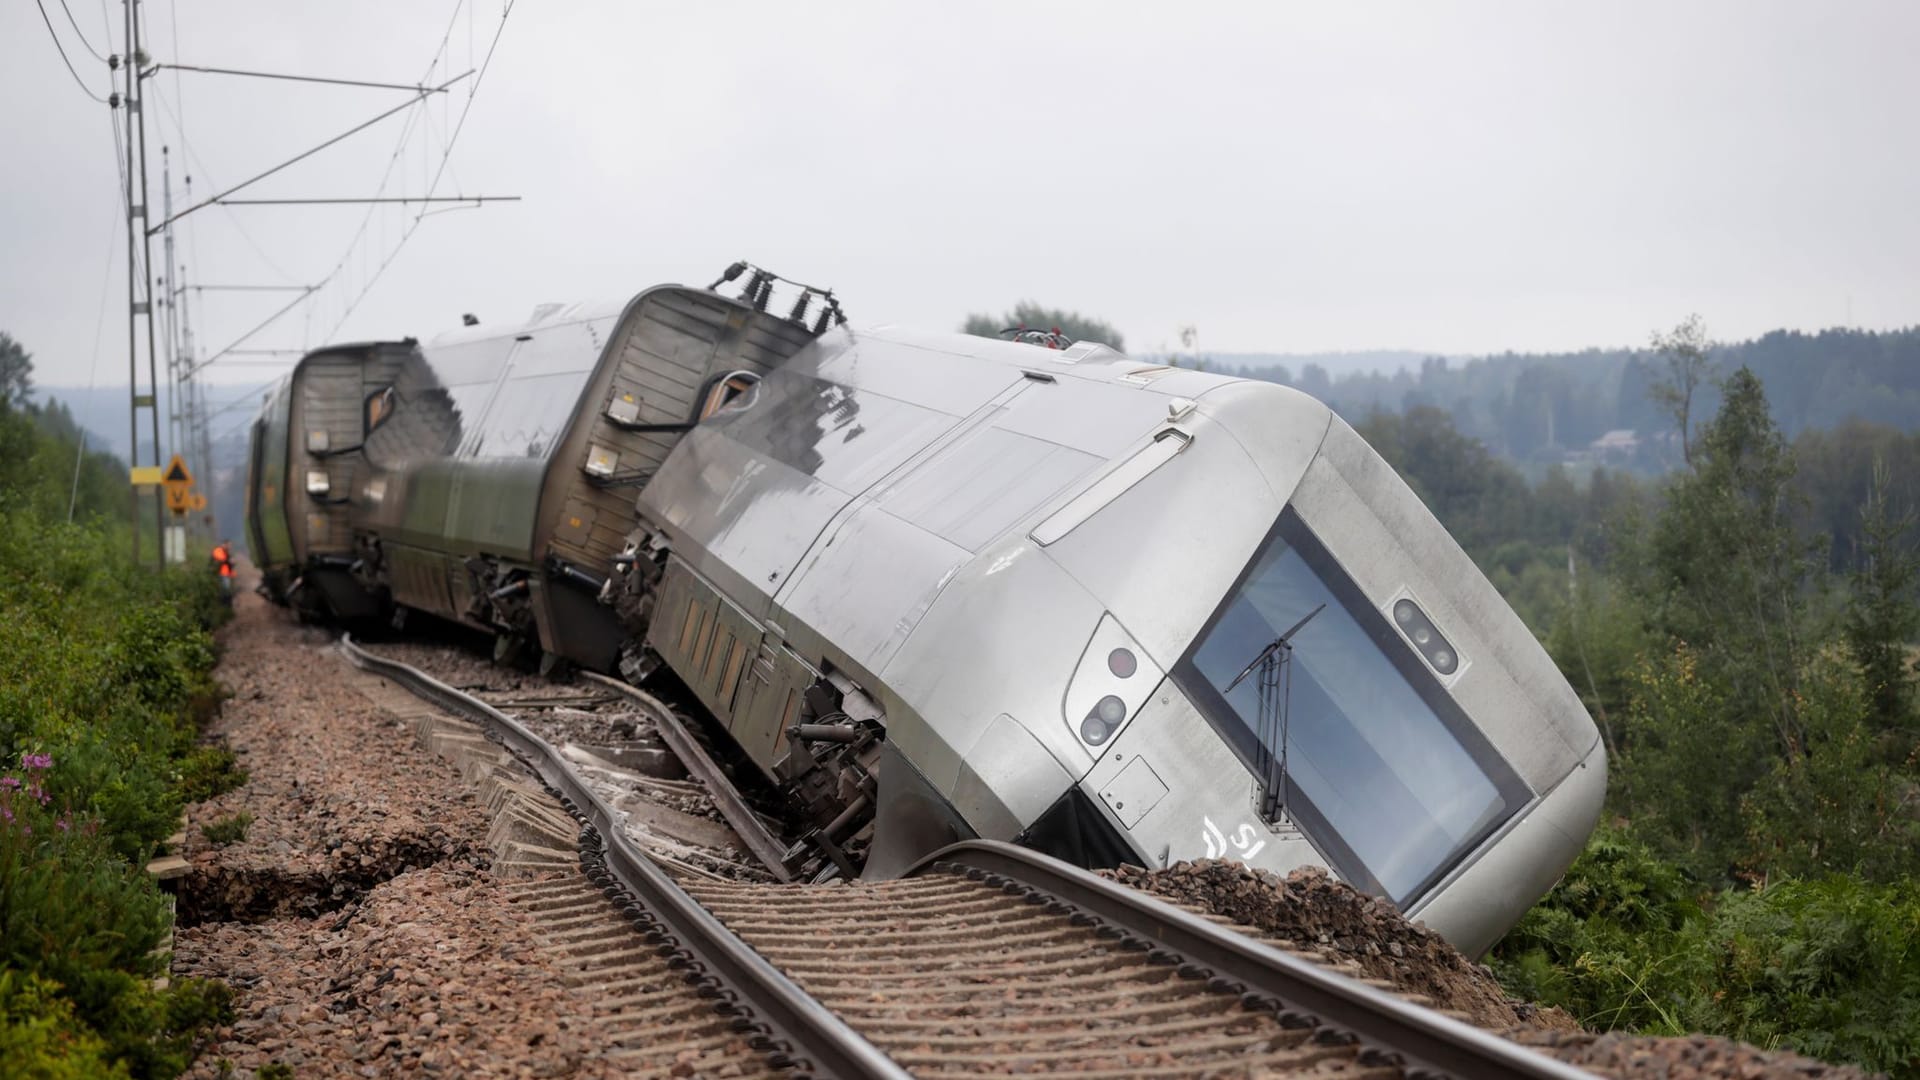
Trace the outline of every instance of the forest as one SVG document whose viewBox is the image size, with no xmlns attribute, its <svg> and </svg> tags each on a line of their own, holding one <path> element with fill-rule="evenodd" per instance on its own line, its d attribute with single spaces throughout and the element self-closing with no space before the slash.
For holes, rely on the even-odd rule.
<svg viewBox="0 0 1920 1080">
<path fill-rule="evenodd" d="M 1352 421 L 1377 411 L 1397 413 L 1425 407 L 1442 410 L 1460 433 L 1480 441 L 1496 456 L 1519 464 L 1535 480 L 1547 466 L 1595 457 L 1615 467 L 1649 476 L 1684 465 L 1670 412 L 1659 399 L 1659 389 L 1670 381 L 1668 358 L 1675 334 L 1695 334 L 1695 347 L 1709 348 L 1700 321 L 1691 319 L 1639 349 L 1595 349 L 1563 354 L 1503 354 L 1464 359 L 1428 356 L 1417 369 L 1332 376 L 1317 364 L 1307 363 L 1298 370 L 1222 357 L 1206 362 L 1214 370 L 1293 385 L 1327 403 Z M 1767 389 L 1775 422 L 1787 438 L 1861 421 L 1905 431 L 1920 430 L 1920 327 L 1881 332 L 1833 329 L 1811 334 L 1781 329 L 1747 342 L 1710 344 L 1714 366 L 1721 372 L 1750 369 Z M 1720 386 L 1708 380 L 1699 386 L 1694 415 L 1709 416 L 1721 406 Z M 1610 432 L 1633 432 L 1631 441 L 1592 446 Z"/>
<path fill-rule="evenodd" d="M 1598 468 L 1581 477 L 1555 466 L 1535 485 L 1433 405 L 1369 415 L 1357 427 L 1401 472 L 1534 629 L 1599 724 L 1611 755 L 1610 791 L 1601 827 L 1563 882 L 1498 946 L 1490 961 L 1513 994 L 1566 1009 L 1589 1028 L 1716 1033 L 1908 1076 L 1920 1076 L 1920 731 L 1913 643 L 1920 630 L 1915 488 L 1920 437 L 1859 419 L 1789 438 L 1775 418 L 1764 379 L 1741 366 L 1715 377 L 1714 409 L 1687 431 L 1687 465 L 1656 481 Z"/>
</svg>

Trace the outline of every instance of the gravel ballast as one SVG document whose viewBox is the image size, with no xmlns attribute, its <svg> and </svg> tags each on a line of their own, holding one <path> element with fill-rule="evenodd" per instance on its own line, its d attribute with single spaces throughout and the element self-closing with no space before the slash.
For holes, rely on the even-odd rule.
<svg viewBox="0 0 1920 1080">
<path fill-rule="evenodd" d="M 1283 876 L 1223 860 L 1199 860 L 1152 871 L 1130 866 L 1104 873 L 1119 882 L 1234 920 L 1358 968 L 1365 975 L 1427 999 L 1437 1007 L 1600 1076 L 1629 1080 L 1809 1080 L 1859 1080 L 1869 1075 L 1854 1067 L 1830 1065 L 1786 1051 L 1767 1051 L 1732 1040 L 1709 1036 L 1660 1037 L 1586 1032 L 1566 1012 L 1508 998 L 1489 970 L 1472 962 L 1426 926 L 1408 921 L 1393 907 L 1331 878 L 1323 869 L 1305 868 Z"/>
<path fill-rule="evenodd" d="M 180 883 L 181 927 L 176 935 L 174 973 L 228 980 L 235 990 L 236 1022 L 218 1031 L 190 1073 L 195 1077 L 246 1076 L 269 1063 L 291 1066 L 295 1075 L 601 1076 L 612 1073 L 607 1063 L 582 1058 L 591 1045 L 581 1020 L 594 1014 L 590 991 L 569 986 L 560 969 L 530 943 L 531 924 L 490 868 L 486 816 L 451 763 L 418 749 L 407 729 L 360 694 L 325 633 L 301 627 L 249 591 L 236 598 L 236 619 L 219 634 L 224 654 L 216 675 L 233 693 L 214 729 L 250 773 L 243 787 L 189 809 L 186 852 L 192 870 Z M 201 835 L 201 827 L 242 812 L 253 817 L 242 839 L 220 847 Z"/>
</svg>

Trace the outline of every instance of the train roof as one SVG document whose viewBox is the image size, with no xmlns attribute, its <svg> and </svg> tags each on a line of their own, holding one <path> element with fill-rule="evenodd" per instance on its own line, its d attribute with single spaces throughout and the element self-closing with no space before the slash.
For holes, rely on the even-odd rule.
<svg viewBox="0 0 1920 1080">
<path fill-rule="evenodd" d="M 517 323 L 480 323 L 448 330 L 436 335 L 424 343 L 424 348 L 435 349 L 501 338 L 516 338 L 534 330 L 555 328 L 567 325 L 617 319 L 634 301 L 635 295 L 622 298 L 602 298 L 563 302 L 546 302 L 536 305 L 525 319 Z"/>
</svg>

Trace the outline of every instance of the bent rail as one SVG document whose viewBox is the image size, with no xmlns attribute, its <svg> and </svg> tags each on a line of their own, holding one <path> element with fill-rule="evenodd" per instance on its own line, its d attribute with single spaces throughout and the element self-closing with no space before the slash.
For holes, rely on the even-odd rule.
<svg viewBox="0 0 1920 1080">
<path fill-rule="evenodd" d="M 1369 1049 L 1377 1062 L 1402 1065 L 1409 1076 L 1446 1076 L 1508 1080 L 1592 1080 L 1593 1074 L 1393 996 L 1229 930 L 1145 894 L 1034 851 L 999 841 L 971 840 L 948 846 L 915 863 L 905 877 L 935 872 L 959 873 L 1027 895 L 1036 902 L 1055 901 L 1072 907 L 1148 944 L 1160 960 L 1181 965 L 1183 974 L 1213 979 L 1242 993 L 1249 1006 L 1271 1009 L 1292 1026 L 1325 1026 L 1347 1034 Z"/>
<path fill-rule="evenodd" d="M 531 769 L 603 845 L 603 863 L 582 855 L 590 878 L 610 892 L 623 890 L 638 902 L 616 903 L 633 916 L 659 924 L 647 934 L 649 942 L 684 955 L 689 979 L 715 1000 L 715 1007 L 767 1032 L 755 1044 L 775 1067 L 795 1066 L 821 1076 L 899 1080 L 911 1075 L 745 944 L 625 838 L 611 809 L 575 776 L 553 747 L 506 714 L 403 663 L 370 654 L 343 635 L 340 648 L 355 666 L 391 679 L 417 695 L 473 720 Z"/>
</svg>

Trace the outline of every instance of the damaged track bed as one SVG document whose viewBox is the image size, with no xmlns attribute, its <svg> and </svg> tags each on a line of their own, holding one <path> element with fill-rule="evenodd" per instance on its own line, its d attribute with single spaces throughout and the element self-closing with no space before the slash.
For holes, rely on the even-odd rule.
<svg viewBox="0 0 1920 1080">
<path fill-rule="evenodd" d="M 532 772 L 581 826 L 584 873 L 656 953 L 774 1065 L 817 1075 L 876 1076 L 1045 1072 L 1086 1076 L 1281 1075 L 1575 1077 L 1589 1074 L 1373 988 L 1128 888 L 1014 846 L 975 840 L 940 851 L 898 881 L 784 885 L 682 855 L 662 864 L 631 834 L 631 815 L 617 812 L 582 775 L 597 766 L 556 749 L 502 709 L 347 642 L 353 662 L 478 725 Z M 630 949 L 612 929 L 582 929 L 588 946 L 618 957 Z M 578 903 L 582 927 L 595 926 L 589 906 L 550 883 L 535 902 Z M 605 686 L 645 710 L 659 708 L 649 697 L 608 682 Z M 551 704 L 522 694 L 521 705 Z"/>
</svg>

